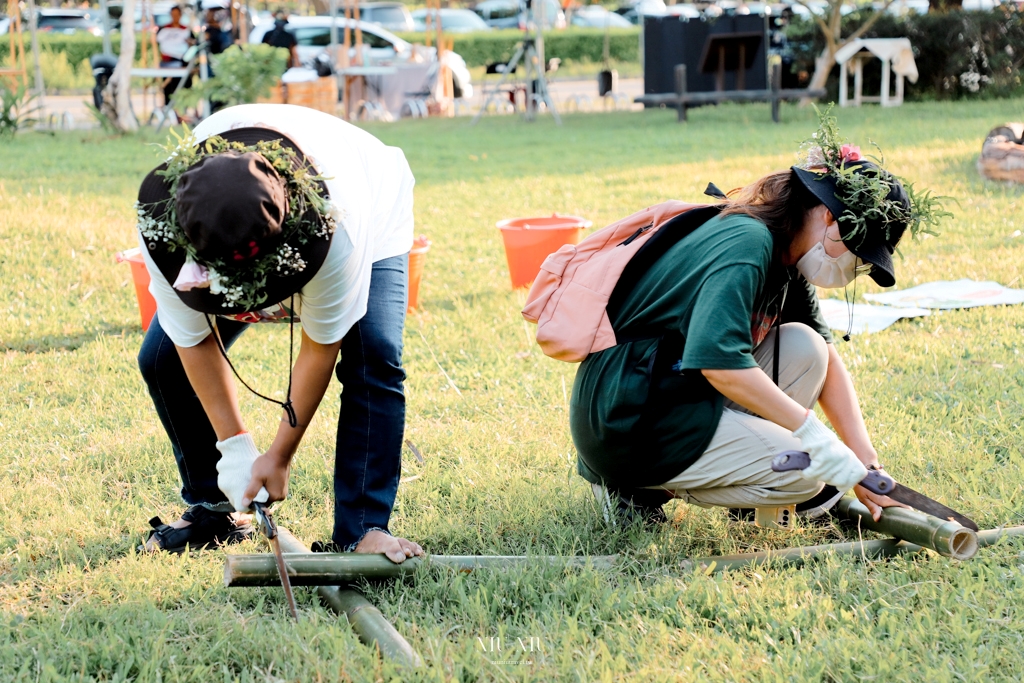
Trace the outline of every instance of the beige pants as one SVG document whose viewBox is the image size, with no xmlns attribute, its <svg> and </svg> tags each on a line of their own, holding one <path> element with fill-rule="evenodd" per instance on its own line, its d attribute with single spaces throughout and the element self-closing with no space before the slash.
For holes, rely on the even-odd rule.
<svg viewBox="0 0 1024 683">
<path fill-rule="evenodd" d="M 798 471 L 772 472 L 770 463 L 776 454 L 789 450 L 800 450 L 800 442 L 790 431 L 774 423 L 751 414 L 743 408 L 727 400 L 720 423 L 708 447 L 702 456 L 682 473 L 657 488 L 668 490 L 677 497 L 699 506 L 745 507 L 775 507 L 789 505 L 810 499 L 822 489 L 823 483 L 804 480 Z M 781 333 L 779 387 L 803 407 L 810 408 L 816 403 L 823 387 L 828 363 L 827 346 L 823 338 L 807 326 L 799 323 L 789 323 L 772 330 L 753 353 L 760 367 L 772 377 L 775 332 Z"/>
</svg>

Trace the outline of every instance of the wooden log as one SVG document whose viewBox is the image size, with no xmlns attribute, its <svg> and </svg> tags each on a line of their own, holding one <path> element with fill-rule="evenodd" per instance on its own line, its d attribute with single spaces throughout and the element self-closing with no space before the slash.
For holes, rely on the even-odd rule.
<svg viewBox="0 0 1024 683">
<path fill-rule="evenodd" d="M 340 589 L 334 586 L 317 586 L 317 593 L 332 610 L 339 614 L 344 614 L 360 641 L 369 646 L 378 648 L 382 656 L 408 668 L 422 667 L 422 659 L 387 619 L 360 592 L 350 589 Z M 286 529 L 278 526 L 279 540 L 282 550 L 287 552 L 286 561 L 289 566 L 289 577 L 292 573 L 290 557 L 300 554 L 306 554 L 306 547 Z"/>
<path fill-rule="evenodd" d="M 979 173 L 990 180 L 1024 183 L 1024 123 L 1008 123 L 991 130 L 986 137 L 977 165 Z"/>
<path fill-rule="evenodd" d="M 823 89 L 785 89 L 773 90 L 748 90 L 701 92 L 689 92 L 682 95 L 671 93 L 648 94 L 635 97 L 633 102 L 655 105 L 675 106 L 681 104 L 711 104 L 730 101 L 743 102 L 769 102 L 774 100 L 787 101 L 798 100 L 807 97 L 823 97 L 827 92 Z"/>
<path fill-rule="evenodd" d="M 674 70 L 675 86 L 675 93 L 679 102 L 677 106 L 677 122 L 685 122 L 687 119 L 687 109 L 686 104 L 681 102 L 681 98 L 687 93 L 687 68 L 685 64 L 680 64 L 675 66 Z"/>
<path fill-rule="evenodd" d="M 840 500 L 835 509 L 838 515 L 858 524 L 860 527 L 898 538 L 933 550 L 945 556 L 960 560 L 970 559 L 976 554 L 979 546 L 977 533 L 964 527 L 956 522 L 945 520 L 914 510 L 896 507 L 885 508 L 879 521 L 875 522 L 867 508 L 855 498 L 845 497 Z"/>
</svg>

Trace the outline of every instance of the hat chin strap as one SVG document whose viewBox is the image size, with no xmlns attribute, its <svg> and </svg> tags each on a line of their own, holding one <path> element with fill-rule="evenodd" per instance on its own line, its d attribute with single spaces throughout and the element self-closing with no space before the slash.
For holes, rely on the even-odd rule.
<svg viewBox="0 0 1024 683">
<path fill-rule="evenodd" d="M 289 338 L 289 376 L 286 400 L 282 402 L 262 394 L 254 389 L 242 379 L 228 356 L 219 334 L 212 322 L 209 314 L 203 313 L 212 335 L 222 356 L 227 363 L 236 378 L 253 394 L 262 399 L 281 406 L 287 415 L 289 426 L 295 429 L 298 425 L 297 418 L 292 401 L 291 396 L 293 373 L 294 327 L 295 310 L 294 303 L 295 296 L 293 292 L 290 299 Z"/>
</svg>

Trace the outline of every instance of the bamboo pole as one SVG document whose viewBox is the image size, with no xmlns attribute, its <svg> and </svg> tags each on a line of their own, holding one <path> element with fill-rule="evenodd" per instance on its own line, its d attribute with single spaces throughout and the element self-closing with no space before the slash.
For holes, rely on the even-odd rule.
<svg viewBox="0 0 1024 683">
<path fill-rule="evenodd" d="M 583 556 L 567 557 L 545 556 L 455 556 L 433 555 L 424 560 L 412 558 L 397 566 L 384 556 L 349 553 L 308 553 L 299 542 L 287 546 L 282 538 L 282 548 L 288 549 L 287 560 L 292 585 L 314 585 L 319 581 L 321 596 L 327 586 L 347 584 L 358 578 L 391 579 L 411 576 L 429 565 L 442 566 L 462 572 L 530 565 L 540 562 L 567 567 L 591 567 L 604 570 L 614 568 L 619 556 Z M 882 539 L 878 540 L 810 546 L 685 560 L 679 565 L 682 570 L 700 569 L 714 574 L 758 565 L 799 566 L 810 560 L 826 555 L 870 560 L 917 554 L 924 550 L 923 546 L 900 539 Z M 252 586 L 273 586 L 279 583 L 274 557 L 268 554 L 226 555 L 224 574 L 225 585 L 229 587 Z M 1024 525 L 977 532 L 977 546 L 984 547 L 995 545 L 1002 539 L 1024 536 Z"/>
<path fill-rule="evenodd" d="M 317 593 L 326 604 L 336 613 L 344 615 L 361 642 L 369 646 L 378 648 L 382 656 L 408 668 L 422 667 L 422 660 L 411 646 L 381 613 L 359 592 L 349 589 L 340 589 L 334 586 L 322 585 L 317 587 Z M 278 526 L 278 537 L 282 550 L 290 556 L 285 558 L 291 572 L 293 559 L 296 554 L 306 554 L 306 547 L 286 529 Z M 292 580 L 293 585 L 306 585 Z"/>
<path fill-rule="evenodd" d="M 860 527 L 888 535 L 934 550 L 942 555 L 959 560 L 968 560 L 976 554 L 979 547 L 977 533 L 955 522 L 940 519 L 915 510 L 896 507 L 885 508 L 879 521 L 875 522 L 866 507 L 855 498 L 845 497 L 840 500 L 835 509 L 838 515 L 858 524 Z"/>
<path fill-rule="evenodd" d="M 562 566 L 590 566 L 601 569 L 610 569 L 616 561 L 616 556 L 575 557 L 529 556 L 451 556 L 435 555 L 425 559 L 411 558 L 400 564 L 393 563 L 384 556 L 353 553 L 316 553 L 302 552 L 288 555 L 289 576 L 293 585 L 342 586 L 363 578 L 380 580 L 401 578 L 412 575 L 429 565 L 446 567 L 461 572 L 469 572 L 479 569 L 506 568 L 544 563 Z M 276 562 L 272 555 L 262 554 L 226 555 L 224 569 L 224 583 L 229 587 L 276 585 Z"/>
</svg>

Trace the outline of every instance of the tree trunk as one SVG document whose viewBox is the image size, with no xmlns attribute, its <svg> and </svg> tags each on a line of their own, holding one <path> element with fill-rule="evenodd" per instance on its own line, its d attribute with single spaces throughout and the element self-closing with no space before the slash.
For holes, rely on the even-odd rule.
<svg viewBox="0 0 1024 683">
<path fill-rule="evenodd" d="M 133 17 L 135 16 L 135 0 L 124 0 L 122 17 L 127 19 L 122 21 L 121 32 L 120 54 L 113 75 L 104 91 L 102 112 L 120 132 L 135 132 L 140 127 L 131 107 L 131 70 L 133 65 L 135 52 L 135 29 Z"/>
<path fill-rule="evenodd" d="M 826 88 L 828 77 L 836 63 L 834 50 L 830 51 L 827 46 L 819 56 L 815 58 L 815 70 L 809 82 L 808 89 Z"/>
</svg>

